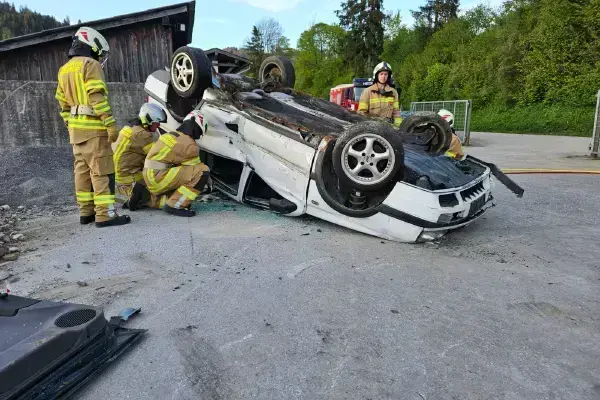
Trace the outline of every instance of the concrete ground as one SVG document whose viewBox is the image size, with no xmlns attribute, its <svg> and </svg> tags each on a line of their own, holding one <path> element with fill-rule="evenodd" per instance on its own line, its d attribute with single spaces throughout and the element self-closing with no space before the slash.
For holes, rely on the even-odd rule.
<svg viewBox="0 0 600 400">
<path fill-rule="evenodd" d="M 591 138 L 541 135 L 529 135 L 471 132 L 470 146 L 465 148 L 466 152 L 476 157 L 484 158 L 495 163 L 501 168 L 539 168 L 562 169 L 587 169 L 600 170 L 600 159 L 589 159 Z"/>
<path fill-rule="evenodd" d="M 150 209 L 132 213 L 133 222 L 128 226 L 106 229 L 78 225 L 77 214 L 27 222 L 28 245 L 38 250 L 23 254 L 10 268 L 21 279 L 10 285 L 16 294 L 102 306 L 108 318 L 128 306 L 142 307 L 142 312 L 126 325 L 148 329 L 145 339 L 79 393 L 81 398 L 178 399 L 530 399 L 600 399 L 600 262 L 598 204 L 600 193 L 599 176 L 556 175 L 546 176 L 519 175 L 512 177 L 527 191 L 520 200 L 498 183 L 495 196 L 498 204 L 472 225 L 448 235 L 438 244 L 412 245 L 384 241 L 311 218 L 288 218 L 225 201 L 197 205 L 198 217 L 183 220 Z M 518 140 L 538 140 L 509 135 L 524 156 L 511 156 L 516 165 L 509 164 L 494 135 L 473 136 L 487 146 L 467 148 L 468 152 L 507 167 L 527 167 L 536 156 L 535 168 L 554 161 L 524 149 Z"/>
</svg>

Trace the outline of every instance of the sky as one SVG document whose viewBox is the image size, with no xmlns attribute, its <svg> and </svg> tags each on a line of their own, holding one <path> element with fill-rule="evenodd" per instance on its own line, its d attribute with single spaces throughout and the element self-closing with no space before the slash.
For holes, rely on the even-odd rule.
<svg viewBox="0 0 600 400">
<path fill-rule="evenodd" d="M 196 10 L 192 46 L 204 49 L 231 47 L 242 47 L 251 34 L 252 26 L 264 18 L 272 17 L 279 21 L 283 28 L 285 36 L 289 38 L 291 45 L 295 47 L 300 34 L 314 23 L 318 22 L 333 23 L 338 21 L 334 11 L 340 8 L 341 0 L 196 0 Z M 54 16 L 61 21 L 68 16 L 73 25 L 79 20 L 83 22 L 106 18 L 184 2 L 184 0 L 111 0 L 98 1 L 66 0 L 13 0 L 16 7 L 25 6 L 42 14 Z M 426 0 L 383 0 L 385 11 L 400 10 L 403 22 L 410 26 L 414 21 L 409 13 L 411 9 L 417 9 Z M 482 0 L 464 0 L 461 5 L 461 9 L 468 9 Z M 502 0 L 486 0 L 494 5 L 500 4 Z"/>
</svg>

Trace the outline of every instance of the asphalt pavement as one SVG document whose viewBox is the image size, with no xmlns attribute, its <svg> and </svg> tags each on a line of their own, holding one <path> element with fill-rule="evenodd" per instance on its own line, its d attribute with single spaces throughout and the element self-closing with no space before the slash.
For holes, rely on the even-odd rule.
<svg viewBox="0 0 600 400">
<path fill-rule="evenodd" d="M 13 273 L 21 278 L 10 287 L 17 294 L 103 306 L 108 317 L 131 305 L 143 309 L 127 326 L 148 329 L 145 339 L 78 394 L 81 399 L 117 398 L 140 399 L 512 399 L 600 399 L 600 262 L 599 177 L 571 175 L 519 175 L 513 177 L 526 191 L 520 200 L 497 182 L 495 193 L 497 205 L 471 225 L 448 235 L 438 243 L 421 245 L 395 243 L 364 235 L 312 218 L 288 218 L 225 201 L 197 204 L 198 215 L 191 219 L 175 218 L 159 211 L 145 210 L 130 213 L 133 220 L 128 226 L 106 229 L 78 225 L 77 214 L 26 221 L 27 245 L 38 249 L 24 254 L 12 266 Z M 503 153 L 491 145 L 488 159 L 497 162 Z"/>
</svg>

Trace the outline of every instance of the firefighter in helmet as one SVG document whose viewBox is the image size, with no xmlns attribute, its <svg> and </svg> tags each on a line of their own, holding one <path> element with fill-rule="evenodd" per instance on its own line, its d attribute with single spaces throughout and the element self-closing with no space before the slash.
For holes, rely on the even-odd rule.
<svg viewBox="0 0 600 400">
<path fill-rule="evenodd" d="M 163 134 L 153 145 L 146 158 L 143 171 L 144 183 L 136 181 L 129 202 L 129 209 L 133 211 L 145 207 L 157 208 L 175 216 L 190 217 L 195 216 L 195 211 L 191 209 L 192 202 L 201 194 L 210 193 L 212 189 L 212 182 L 210 178 L 208 166 L 201 162 L 199 155 L 199 147 L 196 142 L 206 130 L 206 124 L 202 115 L 198 110 L 194 110 L 185 117 L 183 122 L 176 131 Z"/>
<path fill-rule="evenodd" d="M 383 61 L 374 68 L 373 75 L 374 84 L 363 91 L 359 101 L 358 113 L 364 115 L 381 118 L 394 124 L 395 127 L 399 127 L 402 121 L 400 114 L 399 101 L 399 97 L 396 90 L 390 86 L 392 72 L 392 68 L 387 62 Z"/>
<path fill-rule="evenodd" d="M 465 156 L 460 138 L 456 135 L 454 125 L 454 115 L 449 111 L 445 109 L 441 109 L 438 113 L 444 120 L 448 122 L 452 130 L 452 140 L 450 146 L 445 155 L 451 158 L 458 160 L 464 160 Z"/>
<path fill-rule="evenodd" d="M 167 122 L 167 116 L 164 110 L 160 106 L 150 103 L 144 103 L 140 109 L 137 118 L 130 121 L 123 128 L 120 132 L 117 140 L 113 157 L 115 169 L 116 193 L 116 201 L 123 204 L 123 209 L 128 207 L 127 202 L 131 194 L 135 182 L 144 182 L 142 171 L 143 169 L 146 156 L 159 136 L 157 130 L 161 123 Z"/>
<path fill-rule="evenodd" d="M 67 126 L 74 156 L 74 175 L 76 196 L 79 207 L 81 224 L 95 223 L 97 227 L 115 226 L 130 223 L 130 218 L 126 215 L 118 215 L 115 209 L 115 186 L 113 156 L 111 143 L 117 140 L 119 132 L 108 98 L 108 92 L 104 77 L 103 68 L 109 54 L 109 45 L 105 38 L 97 31 L 88 27 L 81 27 L 74 35 L 71 49 L 68 54 L 69 61 L 58 70 L 58 84 L 55 96 L 59 103 L 61 116 Z"/>
</svg>

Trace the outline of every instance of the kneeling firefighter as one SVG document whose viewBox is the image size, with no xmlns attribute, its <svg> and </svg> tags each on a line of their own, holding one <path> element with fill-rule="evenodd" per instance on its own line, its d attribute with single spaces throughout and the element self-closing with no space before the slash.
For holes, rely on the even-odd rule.
<svg viewBox="0 0 600 400">
<path fill-rule="evenodd" d="M 99 227 L 122 225 L 130 222 L 129 215 L 118 216 L 115 210 L 115 188 L 113 154 L 111 143 L 117 140 L 119 131 L 109 103 L 108 92 L 103 71 L 103 67 L 108 57 L 109 45 L 105 38 L 92 28 L 82 27 L 73 36 L 72 46 L 68 54 L 69 61 L 58 70 L 58 84 L 55 95 L 61 110 L 60 114 L 67 126 L 74 156 L 74 176 L 76 196 L 80 212 L 80 224 L 88 224 L 94 222 Z"/>
<path fill-rule="evenodd" d="M 144 182 L 143 171 L 145 159 L 150 150 L 159 136 L 157 130 L 160 124 L 167 121 L 167 116 L 164 110 L 156 104 L 146 103 L 141 106 L 137 119 L 128 122 L 119 133 L 113 158 L 115 169 L 116 193 L 116 201 L 123 204 L 124 209 L 128 207 L 127 203 L 132 191 L 135 182 Z"/>
<path fill-rule="evenodd" d="M 445 109 L 441 109 L 438 113 L 442 118 L 448 122 L 452 130 L 452 140 L 449 148 L 445 154 L 447 156 L 459 160 L 464 160 L 465 156 L 460 138 L 456 135 L 454 125 L 454 115 L 449 111 Z"/>
<path fill-rule="evenodd" d="M 358 113 L 364 115 L 382 118 L 394 124 L 396 128 L 400 126 L 402 119 L 400 115 L 399 99 L 398 92 L 388 84 L 390 83 L 392 74 L 392 70 L 390 65 L 385 61 L 380 63 L 374 68 L 373 75 L 374 84 L 363 91 L 359 101 Z"/>
<path fill-rule="evenodd" d="M 194 110 L 186 116 L 183 122 L 176 131 L 163 134 L 150 150 L 145 161 L 143 172 L 145 186 L 139 182 L 135 183 L 129 202 L 129 209 L 133 211 L 145 206 L 162 209 L 169 214 L 186 217 L 195 216 L 195 211 L 190 209 L 192 203 L 201 193 L 210 193 L 212 189 L 212 182 L 209 175 L 209 168 L 199 159 L 199 147 L 196 142 L 203 134 L 205 130 L 203 117 L 198 110 Z"/>
</svg>

